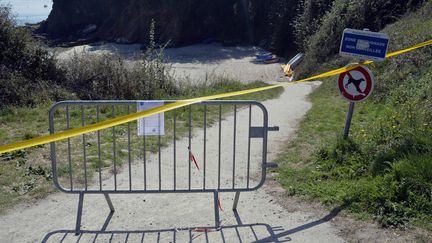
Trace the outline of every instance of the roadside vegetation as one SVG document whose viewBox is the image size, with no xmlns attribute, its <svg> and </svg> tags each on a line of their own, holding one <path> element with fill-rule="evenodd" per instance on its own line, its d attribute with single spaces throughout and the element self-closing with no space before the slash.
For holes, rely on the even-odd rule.
<svg viewBox="0 0 432 243">
<path fill-rule="evenodd" d="M 76 54 L 69 60 L 58 61 L 44 45 L 33 38 L 26 28 L 17 28 L 7 6 L 0 6 L 0 144 L 7 144 L 48 134 L 48 110 L 55 101 L 71 99 L 83 99 L 158 100 L 181 99 L 258 87 L 268 85 L 260 81 L 246 84 L 220 76 L 211 76 L 203 83 L 197 85 L 187 81 L 177 82 L 170 73 L 170 66 L 164 63 L 163 51 L 155 51 L 153 40 L 138 62 L 130 62 L 116 55 L 92 55 Z M 0 155 L 0 213 L 18 203 L 29 202 L 42 198 L 56 190 L 52 184 L 51 164 L 48 144 Z M 264 100 L 277 97 L 283 89 L 275 89 L 252 95 L 246 95 L 236 98 L 243 99 Z M 179 125 L 176 137 L 181 138 L 187 131 L 187 109 L 181 109 L 177 112 Z M 92 171 L 88 172 L 91 177 L 100 167 L 109 171 L 112 164 L 100 163 L 97 159 L 89 160 Z M 202 121 L 202 112 L 193 109 L 193 122 Z M 208 109 L 208 126 L 215 121 L 216 113 Z M 111 118 L 109 109 L 101 110 L 100 120 Z M 149 151 L 156 151 L 157 140 L 148 140 Z M 162 145 L 166 145 L 172 132 L 167 128 L 167 134 L 162 140 Z M 97 146 L 90 146 L 96 142 L 89 139 L 89 154 L 95 152 Z M 119 151 L 118 165 L 122 164 L 127 155 Z M 59 174 L 67 176 L 69 168 L 60 168 Z M 171 122 L 172 115 L 170 112 L 167 116 L 167 127 Z M 117 111 L 117 115 L 126 114 L 126 109 Z M 124 127 L 120 127 L 117 132 L 124 134 Z M 225 115 L 233 110 L 223 109 Z M 120 147 L 122 141 L 118 140 Z M 96 117 L 90 117 L 95 121 Z"/>
<path fill-rule="evenodd" d="M 373 95 L 365 102 L 356 104 L 349 140 L 343 140 L 342 135 L 348 104 L 338 93 L 335 83 L 336 78 L 325 79 L 320 87 L 310 96 L 313 106 L 300 126 L 297 136 L 289 145 L 287 151 L 280 156 L 279 180 L 289 195 L 297 195 L 315 199 L 325 204 L 344 208 L 359 218 L 375 220 L 385 227 L 407 228 L 415 226 L 432 231 L 432 65 L 432 47 L 427 47 L 370 66 L 377 82 Z M 323 39 L 336 17 L 336 13 L 345 5 L 340 1 L 335 1 L 333 8 L 324 14 L 315 34 L 307 44 L 307 63 L 300 68 L 303 76 L 312 74 L 311 70 L 317 72 L 339 67 L 354 61 L 336 56 L 337 48 L 326 48 L 326 57 L 318 57 L 318 53 L 323 53 L 323 48 L 317 48 L 318 42 L 322 46 L 330 47 L 340 42 L 330 34 L 327 40 Z M 389 34 L 391 40 L 390 52 L 430 39 L 432 35 L 432 1 L 426 1 L 421 8 L 406 15 L 398 21 L 385 27 L 382 31 Z M 342 21 L 334 35 L 340 36 L 343 27 L 349 23 Z M 356 6 L 345 6 L 351 8 Z"/>
</svg>

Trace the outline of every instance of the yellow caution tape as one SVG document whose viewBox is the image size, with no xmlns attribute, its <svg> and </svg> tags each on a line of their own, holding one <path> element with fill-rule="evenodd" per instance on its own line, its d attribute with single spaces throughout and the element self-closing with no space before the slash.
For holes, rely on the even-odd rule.
<svg viewBox="0 0 432 243">
<path fill-rule="evenodd" d="M 386 55 L 386 58 L 389 58 L 395 56 L 400 55 L 404 53 L 412 51 L 419 48 L 427 46 L 432 44 L 432 39 L 421 43 L 420 43 L 408 48 L 402 50 L 396 51 Z"/>
<path fill-rule="evenodd" d="M 0 154 L 14 151 L 48 143 L 54 142 L 105 129 L 130 122 L 153 115 L 169 111 L 203 101 L 218 99 L 242 95 L 258 92 L 308 81 L 334 76 L 351 70 L 357 68 L 360 64 L 356 64 L 349 66 L 343 67 L 307 78 L 292 82 L 281 83 L 279 84 L 245 90 L 207 96 L 179 101 L 140 112 L 135 113 L 100 122 L 82 127 L 72 129 L 49 135 L 39 137 L 19 142 L 0 146 Z M 432 39 L 427 41 L 420 43 L 405 49 L 390 53 L 385 57 L 388 58 L 402 54 L 423 47 L 427 46 L 432 44 Z M 366 61 L 361 64 L 370 64 L 373 61 Z"/>
</svg>

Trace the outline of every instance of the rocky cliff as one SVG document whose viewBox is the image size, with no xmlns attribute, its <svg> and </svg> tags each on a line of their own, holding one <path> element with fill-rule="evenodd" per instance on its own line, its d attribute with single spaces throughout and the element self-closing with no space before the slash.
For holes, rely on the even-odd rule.
<svg viewBox="0 0 432 243">
<path fill-rule="evenodd" d="M 265 45 L 269 41 L 267 37 L 270 30 L 270 26 L 268 14 L 272 1 L 263 0 L 126 0 L 53 0 L 53 9 L 47 20 L 41 26 L 40 30 L 52 38 L 72 41 L 79 39 L 101 39 L 110 41 L 148 43 L 149 39 L 149 27 L 153 18 L 155 22 L 155 38 L 157 43 L 165 43 L 169 41 L 175 45 L 182 45 L 200 42 L 206 39 L 218 39 L 230 42 L 245 42 Z"/>
</svg>

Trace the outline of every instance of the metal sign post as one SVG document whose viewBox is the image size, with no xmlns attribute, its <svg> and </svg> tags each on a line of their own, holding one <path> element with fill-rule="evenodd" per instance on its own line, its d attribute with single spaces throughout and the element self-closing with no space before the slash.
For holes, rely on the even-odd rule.
<svg viewBox="0 0 432 243">
<path fill-rule="evenodd" d="M 360 102 L 366 100 L 372 93 L 374 88 L 375 82 L 373 75 L 369 69 L 364 66 L 360 66 L 347 72 L 340 74 L 338 80 L 337 85 L 341 95 L 343 97 L 350 102 L 349 109 L 347 114 L 344 132 L 344 138 L 346 139 L 349 134 L 350 126 L 356 102 Z"/>
<path fill-rule="evenodd" d="M 355 106 L 355 104 L 354 102 L 350 102 L 349 107 L 348 113 L 347 114 L 345 126 L 344 131 L 344 139 L 347 139 L 349 135 L 350 127 L 354 110 Z"/>
<path fill-rule="evenodd" d="M 345 29 L 343 35 L 340 48 L 340 56 L 356 57 L 360 58 L 359 63 L 363 63 L 365 59 L 380 61 L 384 60 L 386 55 L 389 42 L 388 36 L 384 33 L 370 32 L 369 29 L 358 30 L 350 29 Z M 375 82 L 372 73 L 366 68 L 362 66 L 340 75 L 338 81 L 338 87 L 343 97 L 350 101 L 349 108 L 346 119 L 343 138 L 348 139 L 353 114 L 355 106 L 355 102 L 359 102 L 367 99 L 372 92 Z"/>
</svg>

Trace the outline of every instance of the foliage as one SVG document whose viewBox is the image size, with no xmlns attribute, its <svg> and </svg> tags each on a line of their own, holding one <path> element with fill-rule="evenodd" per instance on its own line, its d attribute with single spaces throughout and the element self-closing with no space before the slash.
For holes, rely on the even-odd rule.
<svg viewBox="0 0 432 243">
<path fill-rule="evenodd" d="M 298 137 L 289 148 L 287 154 L 281 156 L 280 181 L 291 194 L 306 195 L 326 203 L 343 205 L 350 211 L 361 217 L 375 218 L 383 227 L 406 227 L 411 224 L 431 229 L 432 197 L 432 123 L 432 63 L 430 59 L 432 48 L 426 47 L 408 54 L 403 55 L 372 66 L 377 82 L 373 96 L 365 102 L 356 104 L 349 141 L 341 138 L 347 104 L 342 98 L 337 98 L 337 92 L 333 80 L 325 80 L 323 85 L 315 91 L 311 98 L 314 105 L 302 123 Z M 428 39 L 432 34 L 432 20 L 427 17 L 432 15 L 432 2 L 428 1 L 417 11 L 407 15 L 399 21 L 386 27 L 383 32 L 389 33 L 391 40 L 391 50 L 400 49 Z M 342 63 L 345 59 L 337 58 L 330 61 L 328 65 Z M 322 123 L 328 126 L 316 125 Z"/>
<path fill-rule="evenodd" d="M 170 70 L 169 66 L 163 63 L 162 54 L 157 54 L 156 58 L 151 57 L 149 53 L 144 54 L 139 62 L 130 63 L 121 57 L 109 54 L 97 55 L 90 55 L 82 53 L 76 53 L 73 57 L 61 63 L 61 66 L 65 73 L 65 80 L 60 84 L 75 93 L 76 96 L 82 99 L 156 99 L 175 95 L 179 93 L 178 89 L 174 84 L 174 79 L 170 74 Z"/>
<path fill-rule="evenodd" d="M 154 22 L 152 22 L 150 36 L 152 45 L 142 56 L 140 61 L 131 63 L 115 55 L 86 55 L 81 53 L 74 55 L 71 59 L 61 62 L 57 61 L 52 54 L 39 43 L 31 37 L 30 33 L 24 28 L 15 26 L 8 6 L 0 6 L 0 108 L 11 106 L 36 105 L 51 100 L 78 98 L 85 99 L 155 99 L 179 94 L 179 89 L 174 84 L 174 80 L 170 73 L 170 67 L 163 62 L 163 51 L 154 51 Z"/>
<path fill-rule="evenodd" d="M 62 73 L 58 69 L 54 58 L 47 50 L 43 49 L 39 43 L 33 39 L 28 31 L 24 28 L 16 28 L 11 15 L 10 6 L 0 5 L 0 106 L 13 105 L 33 105 L 42 101 L 57 97 L 63 95 L 61 89 L 57 86 L 56 81 L 62 79 Z"/>
<path fill-rule="evenodd" d="M 291 23 L 292 23 L 295 18 L 298 11 L 297 7 L 300 1 L 298 0 L 273 0 L 268 2 L 269 8 L 267 19 L 267 24 L 266 29 L 268 33 L 267 39 L 267 48 L 275 51 L 281 54 L 290 54 L 294 52 L 295 47 L 292 36 L 293 36 L 294 29 Z"/>
<path fill-rule="evenodd" d="M 307 0 L 300 3 L 300 8 L 296 17 L 293 22 L 294 31 L 295 39 L 294 39 L 300 51 L 306 51 L 310 38 L 319 28 L 321 24 L 322 18 L 328 10 L 330 10 L 334 0 Z"/>
<path fill-rule="evenodd" d="M 296 23 L 296 40 L 307 53 L 302 70 L 302 75 L 307 75 L 313 72 L 321 63 L 329 61 L 334 55 L 338 53 L 341 39 L 341 34 L 345 28 L 349 28 L 360 29 L 367 28 L 373 31 L 379 31 L 387 25 L 396 21 L 408 11 L 415 9 L 423 3 L 423 0 L 406 1 L 398 0 L 375 0 L 371 1 L 367 0 L 333 0 L 335 1 L 323 1 L 316 9 L 322 14 L 315 16 L 306 10 L 301 14 Z M 305 1 L 305 7 L 313 4 L 308 1 Z M 303 29 L 305 25 L 309 25 L 309 21 L 312 27 Z M 328 9 L 331 2 L 333 2 L 330 9 Z M 306 37 L 311 34 L 310 38 Z"/>
</svg>

